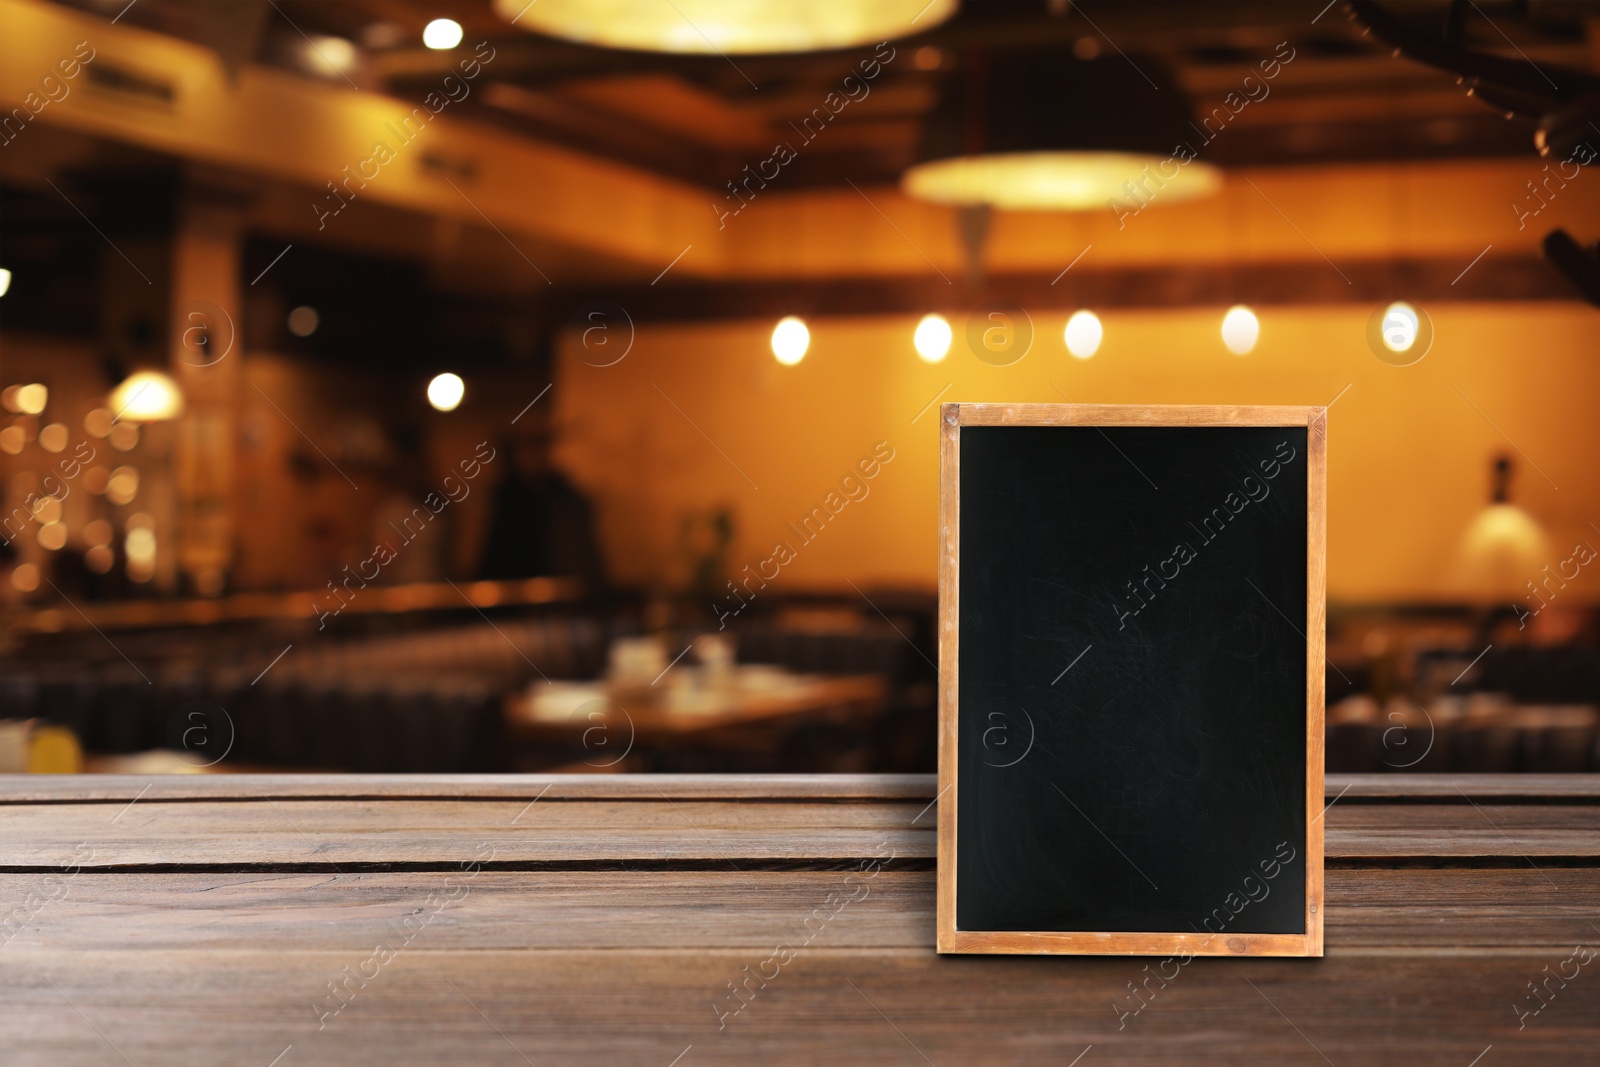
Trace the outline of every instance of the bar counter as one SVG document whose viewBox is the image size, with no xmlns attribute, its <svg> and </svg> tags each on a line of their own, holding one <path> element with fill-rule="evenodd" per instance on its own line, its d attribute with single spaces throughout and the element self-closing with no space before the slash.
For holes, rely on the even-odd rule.
<svg viewBox="0 0 1600 1067">
<path fill-rule="evenodd" d="M 938 957 L 934 952 L 935 785 L 931 776 L 192 776 L 0 777 L 0 1046 L 9 1065 L 600 1064 L 687 1067 L 708 1063 L 1069 1064 L 1531 1064 L 1592 1062 L 1600 1037 L 1600 775 L 1328 777 L 1325 959 Z"/>
</svg>

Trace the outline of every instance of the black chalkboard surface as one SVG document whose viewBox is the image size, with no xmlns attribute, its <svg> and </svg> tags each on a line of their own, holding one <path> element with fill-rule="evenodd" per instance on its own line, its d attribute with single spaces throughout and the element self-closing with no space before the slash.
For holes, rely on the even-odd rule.
<svg viewBox="0 0 1600 1067">
<path fill-rule="evenodd" d="M 1324 409 L 949 404 L 943 414 L 939 943 L 940 951 L 1321 955 Z"/>
</svg>

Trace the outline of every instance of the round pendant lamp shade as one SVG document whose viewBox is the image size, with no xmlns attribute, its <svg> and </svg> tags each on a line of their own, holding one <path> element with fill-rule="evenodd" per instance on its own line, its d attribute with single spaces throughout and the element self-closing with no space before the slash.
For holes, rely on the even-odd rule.
<svg viewBox="0 0 1600 1067">
<path fill-rule="evenodd" d="M 962 72 L 948 80 L 926 130 L 919 162 L 903 174 L 902 187 L 909 196 L 936 203 L 1024 210 L 1102 210 L 1115 199 L 1127 210 L 1210 195 L 1220 188 L 1220 171 L 1196 157 L 1206 138 L 1192 123 L 1186 98 L 1155 61 L 1144 57 L 1111 56 L 1084 61 L 1059 50 L 1031 50 L 970 57 Z"/>
<path fill-rule="evenodd" d="M 670 0 L 536 0 L 493 0 L 496 13 L 523 29 L 590 45 L 653 52 L 723 54 L 791 53 L 835 49 L 881 42 L 935 27 L 955 13 L 959 0 Z"/>
</svg>

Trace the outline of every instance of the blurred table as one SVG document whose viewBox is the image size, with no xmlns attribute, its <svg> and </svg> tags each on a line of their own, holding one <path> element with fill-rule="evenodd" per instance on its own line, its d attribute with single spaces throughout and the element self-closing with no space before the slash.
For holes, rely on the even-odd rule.
<svg viewBox="0 0 1600 1067">
<path fill-rule="evenodd" d="M 738 666 L 718 684 L 707 682 L 705 673 L 693 667 L 672 672 L 656 686 L 625 686 L 602 682 L 586 683 L 542 682 L 507 697 L 505 709 L 509 732 L 519 740 L 576 741 L 582 747 L 584 734 L 603 729 L 612 745 L 628 739 L 643 745 L 673 744 L 691 738 L 698 742 L 710 740 L 758 740 L 803 723 L 846 723 L 868 719 L 883 708 L 889 687 L 881 675 L 807 675 L 759 665 Z"/>
</svg>

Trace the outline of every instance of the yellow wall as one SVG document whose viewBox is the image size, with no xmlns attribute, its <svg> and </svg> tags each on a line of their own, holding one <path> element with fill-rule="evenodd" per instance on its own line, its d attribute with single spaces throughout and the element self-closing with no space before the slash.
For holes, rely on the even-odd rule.
<svg viewBox="0 0 1600 1067">
<path fill-rule="evenodd" d="M 1542 522 L 1563 559 L 1579 537 L 1599 545 L 1600 473 L 1600 423 L 1592 414 L 1600 386 L 1600 358 L 1593 341 L 1598 311 L 1575 303 L 1433 305 L 1436 341 L 1421 363 L 1400 369 L 1375 359 L 1363 339 L 1369 306 L 1263 309 L 1261 340 L 1253 355 L 1232 357 L 1218 340 L 1221 309 L 1105 313 L 1105 341 L 1094 359 L 1077 361 L 1063 350 L 1061 313 L 1038 316 L 1035 346 L 1023 361 L 1003 369 L 980 362 L 962 347 L 962 322 L 949 357 L 939 365 L 922 364 L 911 348 L 911 317 L 814 320 L 810 352 L 797 368 L 779 366 L 767 347 L 771 321 L 642 327 L 627 358 L 605 369 L 584 364 L 575 337 L 566 338 L 555 391 L 564 437 L 563 462 L 597 496 L 611 568 L 622 580 L 650 584 L 683 571 L 672 549 L 684 511 L 727 505 L 738 515 L 735 568 L 765 558 L 780 538 L 795 543 L 799 557 L 778 578 L 779 590 L 875 583 L 934 585 L 938 466 L 936 408 L 917 415 L 948 384 L 945 401 L 1061 401 L 1136 403 L 1330 403 L 1328 580 L 1330 597 L 1351 601 L 1452 598 L 1454 555 L 1466 524 L 1487 500 L 1491 458 L 1506 450 L 1518 465 L 1512 496 Z M 896 450 L 864 501 L 850 504 L 814 543 L 802 547 L 785 526 L 815 504 L 881 439 Z M 1572 599 L 1597 599 L 1600 578 L 1586 572 L 1573 583 Z"/>
</svg>

